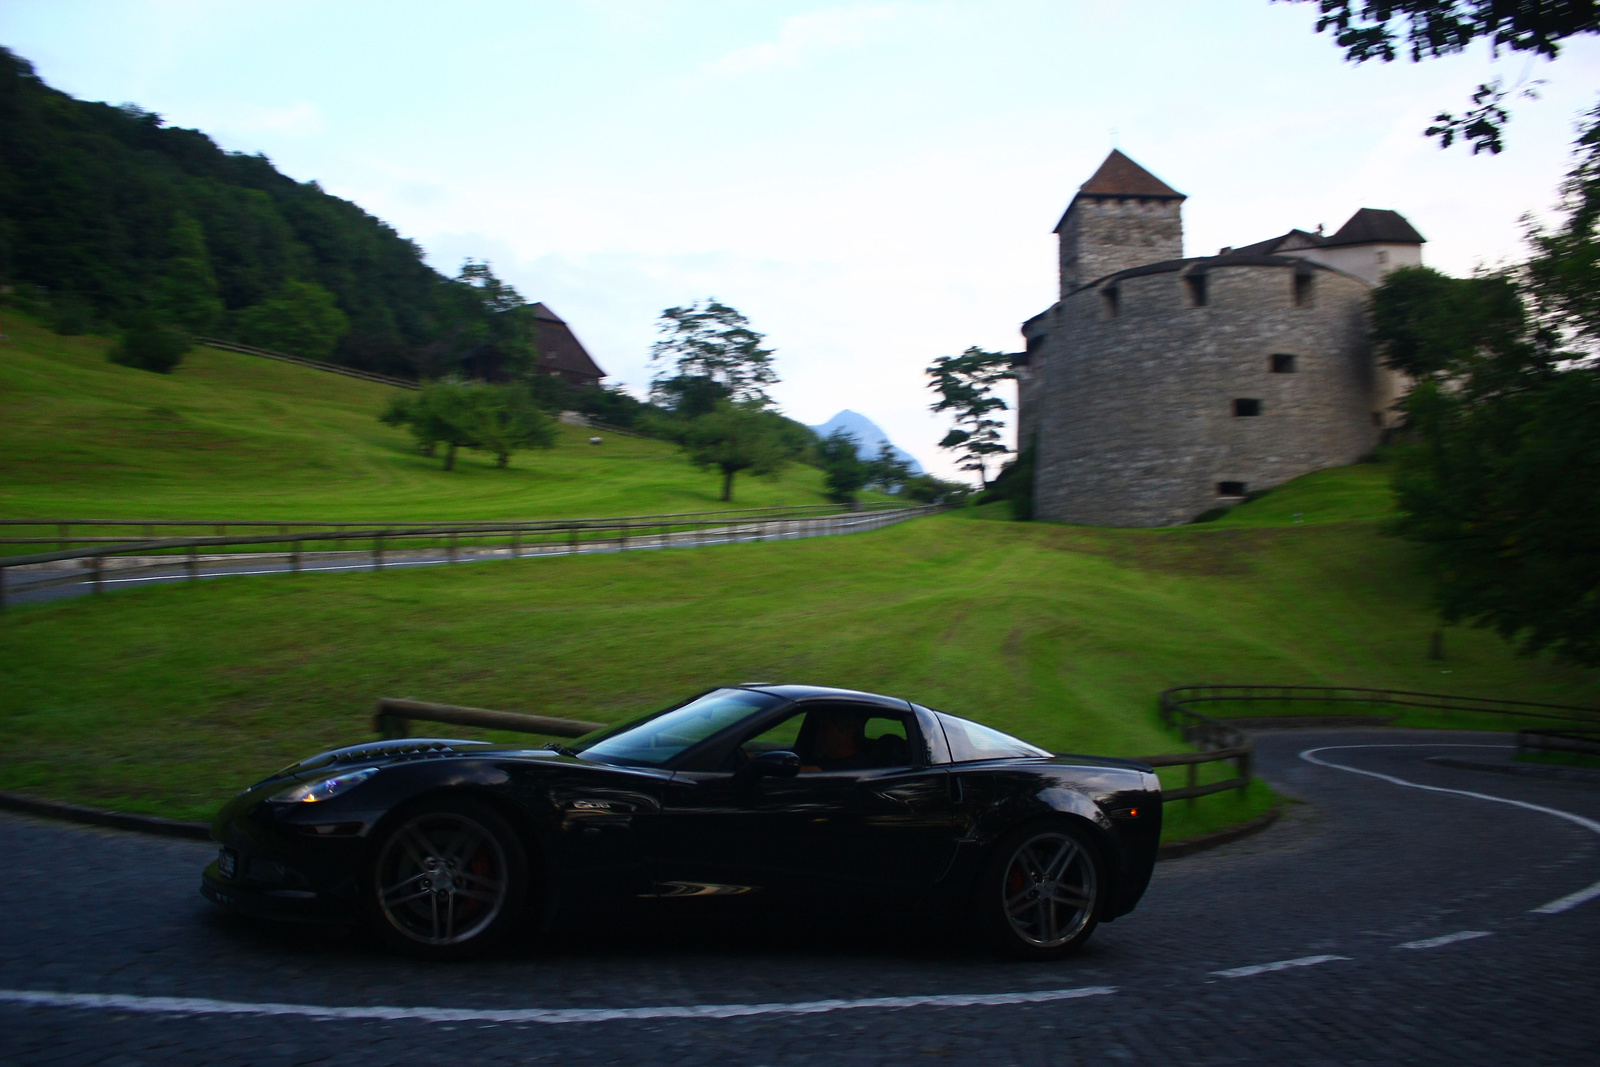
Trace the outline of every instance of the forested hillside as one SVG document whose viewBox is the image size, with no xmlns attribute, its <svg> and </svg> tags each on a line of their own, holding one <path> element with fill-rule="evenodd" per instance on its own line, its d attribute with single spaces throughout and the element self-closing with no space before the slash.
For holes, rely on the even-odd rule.
<svg viewBox="0 0 1600 1067">
<path fill-rule="evenodd" d="M 0 47 L 0 278 L 67 333 L 124 327 L 143 313 L 156 313 L 195 332 L 297 350 L 300 354 L 407 376 L 445 371 L 464 345 L 493 339 L 495 310 L 477 283 L 447 279 L 424 263 L 419 247 L 356 205 L 279 173 L 265 156 L 225 152 L 198 130 L 167 127 L 160 116 L 133 107 L 81 101 L 45 85 L 25 60 Z"/>
</svg>

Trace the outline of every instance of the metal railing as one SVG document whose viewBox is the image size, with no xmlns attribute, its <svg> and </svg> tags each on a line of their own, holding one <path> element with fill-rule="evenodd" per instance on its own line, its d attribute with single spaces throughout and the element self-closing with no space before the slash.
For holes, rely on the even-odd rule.
<svg viewBox="0 0 1600 1067">
<path fill-rule="evenodd" d="M 1214 717 L 1196 709 L 1192 704 L 1252 702 L 1305 702 L 1412 707 L 1552 719 L 1600 725 L 1600 708 L 1422 692 L 1354 687 L 1248 685 L 1213 684 L 1172 687 L 1160 693 L 1159 712 L 1164 723 L 1181 729 L 1186 739 L 1202 748 L 1199 753 L 1142 757 L 1153 766 L 1189 766 L 1188 785 L 1162 793 L 1164 801 L 1198 797 L 1232 788 L 1246 789 L 1251 779 L 1254 742 L 1237 721 Z M 1227 780 L 1201 785 L 1197 780 L 1200 763 L 1233 761 L 1237 774 Z M 1299 718 L 1274 716 L 1270 719 L 1293 725 L 1347 725 L 1349 720 L 1330 716 Z M 1558 740 L 1565 731 L 1523 730 L 1522 735 L 1550 735 Z M 1600 736 L 1600 729 L 1577 733 Z M 1253 725 L 1269 721 L 1265 718 L 1250 721 Z"/>
<path fill-rule="evenodd" d="M 226 537 L 229 530 L 273 530 L 282 535 L 351 530 L 362 531 L 387 530 L 411 531 L 447 527 L 457 530 L 521 527 L 527 530 L 575 524 L 630 522 L 635 524 L 717 518 L 733 522 L 844 513 L 847 509 L 835 503 L 616 517 L 543 520 L 473 520 L 456 522 L 334 521 L 289 521 L 285 520 L 13 518 L 0 519 L 0 530 L 32 529 L 53 531 L 22 536 L 0 534 L 0 545 L 54 544 L 62 552 L 75 545 L 130 544 L 179 537 L 194 529 L 211 529 L 213 537 Z M 865 504 L 861 510 L 876 511 L 904 508 L 896 502 Z M 104 532 L 137 528 L 138 533 L 121 534 Z"/>
<path fill-rule="evenodd" d="M 904 508 L 891 505 L 845 511 L 814 506 L 746 512 L 710 512 L 597 519 L 424 525 L 395 523 L 376 528 L 345 528 L 352 524 L 326 523 L 311 531 L 289 532 L 287 523 L 204 523 L 219 526 L 277 526 L 269 535 L 118 539 L 114 543 L 32 554 L 0 556 L 0 607 L 4 607 L 9 591 L 38 590 L 67 585 L 90 584 L 95 592 L 103 590 L 108 560 L 120 576 L 132 576 L 181 568 L 187 578 L 199 578 L 201 563 L 236 563 L 269 557 L 299 573 L 312 545 L 346 545 L 342 555 L 370 562 L 371 570 L 405 561 L 400 553 L 440 552 L 451 563 L 467 552 L 475 558 L 570 554 L 595 551 L 679 547 L 746 541 L 780 540 L 870 531 L 941 510 L 939 505 Z M 240 552 L 281 545 L 277 552 Z M 27 572 L 25 581 L 12 576 L 19 569 Z M 231 550 L 211 553 L 202 558 L 201 549 Z M 330 552 L 314 553 L 323 560 Z"/>
</svg>

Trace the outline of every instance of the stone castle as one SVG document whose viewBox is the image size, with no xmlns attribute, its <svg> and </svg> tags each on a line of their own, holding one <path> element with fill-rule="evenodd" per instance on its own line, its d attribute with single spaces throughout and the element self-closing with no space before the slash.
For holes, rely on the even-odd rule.
<svg viewBox="0 0 1600 1067">
<path fill-rule="evenodd" d="M 1395 211 L 1362 208 L 1334 234 L 1300 231 L 1207 257 L 1183 258 L 1182 195 L 1115 149 L 1074 197 L 1058 225 L 1061 298 L 1022 326 L 1026 349 L 1017 355 L 1019 448 L 1036 447 L 1034 516 L 1049 521 L 1118 526 L 1157 526 L 1187 522 L 1203 512 L 1316 469 L 1353 462 L 1379 442 L 1405 382 L 1375 361 L 1367 343 L 1366 309 L 1371 290 L 1391 268 L 1420 264 L 1423 237 Z"/>
</svg>

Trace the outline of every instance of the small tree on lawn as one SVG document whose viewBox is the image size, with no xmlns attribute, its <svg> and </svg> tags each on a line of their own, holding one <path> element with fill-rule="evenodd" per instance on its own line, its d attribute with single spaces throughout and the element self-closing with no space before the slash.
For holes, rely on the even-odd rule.
<svg viewBox="0 0 1600 1067">
<path fill-rule="evenodd" d="M 774 474 L 783 468 L 795 455 L 783 432 L 781 417 L 750 405 L 738 405 L 723 401 L 710 412 L 695 419 L 683 431 L 683 445 L 691 462 L 702 469 L 716 467 L 724 477 L 720 500 L 731 501 L 735 475 L 745 471 L 755 474 Z"/>
<path fill-rule="evenodd" d="M 819 465 L 824 473 L 828 494 L 834 500 L 842 503 L 855 500 L 855 493 L 866 484 L 869 476 L 868 465 L 860 460 L 857 439 L 841 426 L 817 444 L 816 453 Z"/>
<path fill-rule="evenodd" d="M 443 469 L 453 470 L 457 449 L 462 447 L 475 448 L 481 444 L 476 387 L 456 379 L 445 379 L 429 383 L 414 395 L 397 397 L 379 419 L 389 425 L 403 425 L 410 431 L 424 455 L 433 455 L 440 444 L 446 447 Z"/>
<path fill-rule="evenodd" d="M 550 448 L 556 443 L 555 421 L 539 410 L 529 389 L 524 386 L 514 385 L 503 387 L 474 387 L 471 407 L 475 442 L 472 447 L 495 455 L 497 468 L 505 468 L 512 454 L 523 447 Z"/>
<path fill-rule="evenodd" d="M 988 486 L 987 471 L 990 462 L 1010 451 L 1002 442 L 1000 431 L 1004 424 L 992 415 L 1008 409 L 1006 402 L 993 394 L 995 385 L 1016 378 L 1008 354 L 970 347 L 959 356 L 938 358 L 926 371 L 931 380 L 929 385 L 941 398 L 931 407 L 935 413 L 953 411 L 956 425 L 938 445 L 956 452 L 961 461 L 960 469 L 977 472 L 982 486 Z"/>
</svg>

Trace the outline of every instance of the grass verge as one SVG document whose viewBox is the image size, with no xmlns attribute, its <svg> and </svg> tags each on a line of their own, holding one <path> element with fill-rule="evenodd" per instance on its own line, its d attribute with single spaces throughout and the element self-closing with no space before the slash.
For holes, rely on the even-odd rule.
<svg viewBox="0 0 1600 1067">
<path fill-rule="evenodd" d="M 1156 694 L 1167 686 L 1216 680 L 1359 685 L 1594 704 L 1596 674 L 1516 656 L 1492 634 L 1470 630 L 1451 636 L 1447 675 L 1426 655 L 1435 620 L 1409 548 L 1358 523 L 1232 530 L 1129 531 L 967 521 L 948 515 L 845 538 L 474 564 L 445 568 L 213 580 L 5 610 L 0 620 L 0 787 L 96 805 L 194 819 L 262 773 L 323 747 L 369 737 L 373 700 L 387 694 L 612 722 L 720 682 L 756 679 L 836 684 L 893 693 L 994 724 L 1055 750 L 1135 756 L 1184 748 L 1156 717 Z M 1196 804 L 1194 817 L 1207 819 L 1235 797 L 1227 793 Z M 1174 817 L 1171 834 L 1200 831 Z"/>
</svg>

